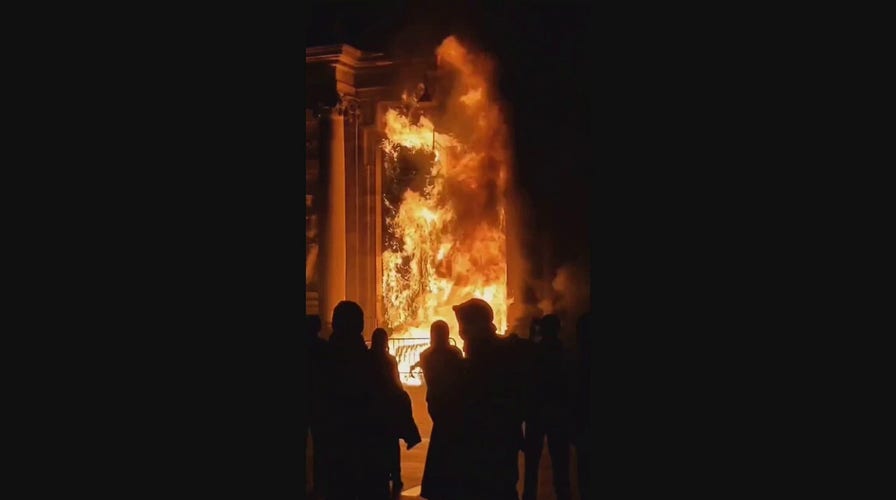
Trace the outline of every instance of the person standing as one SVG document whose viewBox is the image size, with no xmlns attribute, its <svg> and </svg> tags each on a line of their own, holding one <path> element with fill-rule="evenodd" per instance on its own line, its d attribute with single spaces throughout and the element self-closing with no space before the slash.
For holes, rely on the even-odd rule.
<svg viewBox="0 0 896 500">
<path fill-rule="evenodd" d="M 376 419 L 380 419 L 380 424 L 388 429 L 382 440 L 378 445 L 378 458 L 382 461 L 385 472 L 385 480 L 392 483 L 392 494 L 400 493 L 403 488 L 401 477 L 399 437 L 400 431 L 399 408 L 402 389 L 398 369 L 397 360 L 389 353 L 388 334 L 384 328 L 376 328 L 372 334 L 369 352 L 374 375 L 373 384 Z"/>
<path fill-rule="evenodd" d="M 525 426 L 525 472 L 523 500 L 535 500 L 537 495 L 539 466 L 545 438 L 547 438 L 552 467 L 554 489 L 558 500 L 570 500 L 571 496 L 569 467 L 570 455 L 570 435 L 569 431 L 570 415 L 567 371 L 565 367 L 565 355 L 559 336 L 561 325 L 558 315 L 548 314 L 539 321 L 538 330 L 541 340 L 535 346 L 535 358 L 529 408 L 527 412 Z"/>
<path fill-rule="evenodd" d="M 424 469 L 421 491 L 421 496 L 430 500 L 449 500 L 458 498 L 458 484 L 457 477 L 459 465 L 458 445 L 459 433 L 459 382 L 463 367 L 463 354 L 457 347 L 450 344 L 450 335 L 449 326 L 444 320 L 437 320 L 430 325 L 430 346 L 420 354 L 420 361 L 414 365 L 422 368 L 426 389 L 427 409 L 433 423 Z"/>
<path fill-rule="evenodd" d="M 461 446 L 459 499 L 519 500 L 517 490 L 519 441 L 523 415 L 522 384 L 518 377 L 520 360 L 519 351 L 497 335 L 492 307 L 486 302 L 476 297 L 453 307 L 459 326 L 459 333 L 464 342 L 465 354 L 460 390 L 461 434 L 458 440 Z"/>
<path fill-rule="evenodd" d="M 327 376 L 326 369 L 329 344 L 319 336 L 323 325 L 319 315 L 306 315 L 306 332 L 309 350 L 311 386 L 309 433 L 311 439 L 313 451 L 312 468 L 312 486 L 311 498 L 316 499 L 325 497 L 325 478 L 324 471 L 326 467 L 326 442 L 324 417 L 326 413 Z"/>
<path fill-rule="evenodd" d="M 377 453 L 377 447 L 386 434 L 386 430 L 375 412 L 374 387 L 372 382 L 375 375 L 362 333 L 364 326 L 363 310 L 356 302 L 342 301 L 334 308 L 332 321 L 333 332 L 329 340 L 329 351 L 327 367 L 327 388 L 325 413 L 322 418 L 326 426 L 326 471 L 328 500 L 388 500 L 389 494 L 383 463 Z"/>
<path fill-rule="evenodd" d="M 592 488 L 589 468 L 592 454 L 590 448 L 591 431 L 590 390 L 591 371 L 590 367 L 591 351 L 591 316 L 590 312 L 581 316 L 577 323 L 576 341 L 577 347 L 576 380 L 576 387 L 573 408 L 574 445 L 576 449 L 578 481 L 581 499 L 591 498 Z"/>
</svg>

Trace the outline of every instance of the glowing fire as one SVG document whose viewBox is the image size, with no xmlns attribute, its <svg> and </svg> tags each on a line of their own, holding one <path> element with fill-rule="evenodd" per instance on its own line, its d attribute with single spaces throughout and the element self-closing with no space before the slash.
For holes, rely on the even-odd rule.
<svg viewBox="0 0 896 500">
<path fill-rule="evenodd" d="M 507 296 L 506 237 L 504 220 L 505 186 L 510 167 L 509 143 L 503 114 L 490 93 L 490 62 L 470 53 L 454 37 L 448 37 L 436 51 L 440 65 L 457 74 L 452 95 L 447 98 L 440 118 L 421 116 L 414 122 L 397 110 L 389 110 L 385 116 L 385 139 L 382 148 L 395 160 L 401 151 L 430 153 L 433 159 L 427 167 L 425 187 L 406 191 L 386 227 L 396 244 L 383 254 L 383 297 L 386 323 L 397 339 L 422 339 L 412 344 L 403 343 L 401 355 L 395 352 L 401 372 L 406 374 L 428 344 L 430 324 L 439 318 L 448 322 L 456 345 L 462 346 L 452 306 L 474 297 L 488 301 L 495 313 L 495 324 L 500 334 L 506 334 L 508 307 L 513 300 Z M 405 376 L 405 383 L 420 384 L 419 379 Z"/>
<path fill-rule="evenodd" d="M 405 343 L 395 346 L 390 349 L 398 362 L 400 375 L 403 383 L 407 385 L 421 385 L 423 380 L 422 371 L 419 367 L 411 368 L 419 359 L 421 352 L 429 346 L 428 340 L 422 339 L 414 339 L 409 343 Z M 404 340 L 412 340 L 410 339 L 401 339 Z"/>
</svg>

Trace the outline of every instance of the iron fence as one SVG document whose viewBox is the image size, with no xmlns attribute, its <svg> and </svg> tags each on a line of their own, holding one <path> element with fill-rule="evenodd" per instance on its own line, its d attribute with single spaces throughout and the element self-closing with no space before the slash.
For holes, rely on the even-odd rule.
<svg viewBox="0 0 896 500">
<path fill-rule="evenodd" d="M 419 354 L 430 345 L 430 339 L 421 337 L 406 337 L 402 338 L 388 338 L 389 352 L 397 359 L 399 366 L 399 373 L 404 374 L 411 374 L 410 367 L 419 360 Z M 456 342 L 453 338 L 449 338 L 450 344 L 456 346 Z M 370 341 L 366 341 L 368 349 L 371 343 Z"/>
</svg>

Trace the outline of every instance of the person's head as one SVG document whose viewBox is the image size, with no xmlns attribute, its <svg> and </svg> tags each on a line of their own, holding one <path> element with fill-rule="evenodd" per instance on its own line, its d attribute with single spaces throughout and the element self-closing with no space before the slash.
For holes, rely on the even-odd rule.
<svg viewBox="0 0 896 500">
<path fill-rule="evenodd" d="M 430 331 L 431 346 L 436 347 L 447 347 L 449 344 L 449 336 L 450 332 L 449 325 L 444 320 L 436 320 L 431 324 Z"/>
<path fill-rule="evenodd" d="M 540 317 L 533 317 L 530 322 L 528 332 L 528 339 L 533 342 L 538 342 L 540 339 L 538 328 L 539 328 L 539 323 Z"/>
<path fill-rule="evenodd" d="M 382 328 L 377 328 L 372 332 L 371 343 L 370 351 L 381 352 L 388 352 L 388 334 L 386 330 Z"/>
<path fill-rule="evenodd" d="M 539 331 L 540 336 L 546 339 L 557 339 L 559 336 L 561 325 L 559 317 L 555 314 L 547 314 L 539 322 L 538 333 Z"/>
<path fill-rule="evenodd" d="M 459 326 L 459 335 L 464 341 L 464 350 L 468 352 L 471 347 L 475 347 L 483 343 L 491 340 L 495 337 L 496 327 L 493 322 L 494 316 L 491 306 L 483 300 L 475 298 L 453 307 Z"/>
<path fill-rule="evenodd" d="M 306 329 L 308 336 L 313 338 L 318 336 L 322 328 L 322 323 L 321 319 L 319 315 L 306 315 Z"/>
<path fill-rule="evenodd" d="M 357 303 L 350 301 L 340 301 L 334 309 L 332 319 L 333 330 L 334 334 L 350 336 L 356 335 L 360 336 L 364 328 L 364 318 L 362 309 Z"/>
</svg>

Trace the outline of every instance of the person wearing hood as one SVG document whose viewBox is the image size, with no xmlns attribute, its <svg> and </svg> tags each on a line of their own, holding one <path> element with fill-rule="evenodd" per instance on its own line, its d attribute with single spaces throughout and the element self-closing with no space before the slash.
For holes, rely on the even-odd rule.
<svg viewBox="0 0 896 500">
<path fill-rule="evenodd" d="M 332 334 L 329 338 L 327 412 L 327 441 L 327 498 L 335 500 L 385 500 L 389 498 L 389 494 L 384 463 L 376 454 L 376 445 L 384 438 L 385 430 L 374 413 L 373 386 L 374 372 L 363 336 L 364 322 L 363 310 L 356 302 L 342 301 L 334 309 L 332 319 Z"/>
<path fill-rule="evenodd" d="M 565 367 L 565 356 L 562 343 L 559 338 L 561 326 L 559 316 L 549 313 L 538 322 L 538 333 L 541 339 L 535 346 L 535 354 L 531 389 L 525 425 L 525 472 L 523 500 L 535 500 L 537 495 L 539 466 L 545 438 L 547 438 L 552 467 L 554 489 L 558 500 L 570 500 L 571 496 L 569 463 L 570 459 L 570 417 L 569 376 Z"/>
<path fill-rule="evenodd" d="M 517 375 L 520 370 L 520 355 L 512 345 L 497 334 L 492 307 L 487 302 L 474 298 L 453 307 L 459 326 L 459 334 L 463 341 L 466 355 L 461 385 L 461 435 L 459 441 L 462 448 L 459 476 L 460 498 L 470 499 L 517 500 L 519 438 L 523 415 L 522 384 Z"/>
</svg>

